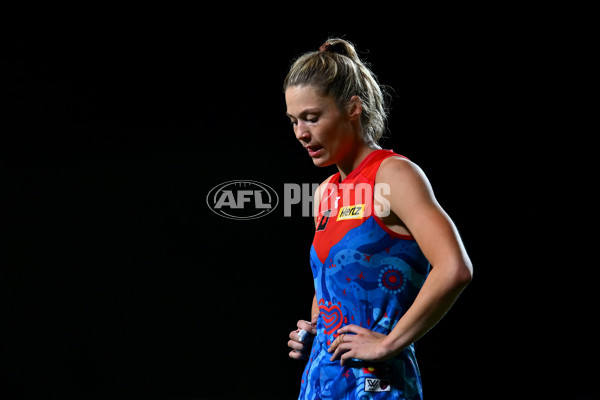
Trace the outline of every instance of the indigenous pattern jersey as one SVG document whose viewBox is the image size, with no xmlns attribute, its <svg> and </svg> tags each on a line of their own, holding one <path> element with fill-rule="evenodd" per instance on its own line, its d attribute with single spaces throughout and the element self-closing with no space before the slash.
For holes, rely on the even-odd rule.
<svg viewBox="0 0 600 400">
<path fill-rule="evenodd" d="M 373 198 L 379 200 L 378 205 L 384 203 L 385 185 L 374 185 L 376 173 L 382 161 L 390 156 L 403 157 L 388 150 L 378 150 L 369 154 L 358 167 L 341 182 L 339 173 L 332 176 L 321 195 L 316 231 L 310 253 L 310 258 L 319 310 L 317 332 L 307 364 L 303 373 L 299 400 L 331 399 L 340 400 L 422 399 L 421 379 L 414 352 L 414 345 L 410 345 L 393 359 L 376 364 L 355 359 L 341 367 L 339 360 L 330 361 L 331 354 L 326 351 L 342 326 L 353 324 L 384 334 L 390 333 L 398 321 L 411 305 L 424 282 L 429 270 L 429 263 L 412 237 L 392 232 L 373 212 Z"/>
</svg>

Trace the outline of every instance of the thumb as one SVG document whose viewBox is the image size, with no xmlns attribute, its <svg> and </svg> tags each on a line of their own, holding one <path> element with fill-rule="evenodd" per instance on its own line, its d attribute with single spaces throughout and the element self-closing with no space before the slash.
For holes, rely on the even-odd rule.
<svg viewBox="0 0 600 400">
<path fill-rule="evenodd" d="M 319 313 L 315 313 L 312 317 L 311 322 L 312 325 L 315 326 L 317 325 Z"/>
</svg>

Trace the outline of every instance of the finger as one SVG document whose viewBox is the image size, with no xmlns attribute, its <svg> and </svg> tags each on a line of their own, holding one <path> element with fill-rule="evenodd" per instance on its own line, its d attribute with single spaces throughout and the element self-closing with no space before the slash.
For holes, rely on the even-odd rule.
<svg viewBox="0 0 600 400">
<path fill-rule="evenodd" d="M 336 333 L 340 335 L 344 333 L 352 333 L 357 334 L 366 328 L 363 328 L 353 324 L 349 324 L 351 325 L 347 325 L 339 329 Z"/>
<path fill-rule="evenodd" d="M 351 349 L 351 345 L 347 343 L 341 343 L 336 347 L 335 351 L 332 356 L 331 355 L 330 361 L 334 361 L 342 356 L 346 353 Z"/>
<path fill-rule="evenodd" d="M 296 342 L 303 343 L 307 343 L 309 344 L 313 342 L 314 336 L 309 334 L 305 331 L 304 332 L 303 336 L 301 336 L 300 331 L 301 330 L 298 330 L 290 332 L 289 338 L 294 341 Z"/>
<path fill-rule="evenodd" d="M 299 351 L 303 351 L 307 348 L 306 347 L 303 343 L 299 343 L 299 342 L 293 340 L 289 340 L 288 343 L 288 347 L 293 348 L 291 349 Z"/>
<path fill-rule="evenodd" d="M 297 330 L 290 332 L 289 337 L 291 339 L 298 342 L 302 342 L 304 340 L 301 340 L 299 332 L 300 332 L 300 329 L 297 329 Z"/>
<path fill-rule="evenodd" d="M 341 355 L 340 360 L 340 365 L 343 366 L 344 366 L 347 361 L 353 358 L 354 358 L 354 352 L 351 350 L 350 350 Z"/>
<path fill-rule="evenodd" d="M 314 326 L 311 322 L 303 320 L 299 320 L 297 324 L 298 329 L 302 329 L 314 335 L 316 335 L 317 331 L 315 325 Z"/>
<path fill-rule="evenodd" d="M 327 350 L 329 353 L 333 353 L 346 350 L 350 347 L 344 345 L 348 343 L 350 338 L 345 334 L 341 334 L 343 335 L 340 335 L 332 342 L 330 346 Z"/>
<path fill-rule="evenodd" d="M 341 336 L 338 336 L 331 344 L 329 348 L 326 350 L 330 353 L 334 352 L 337 348 L 342 342 Z"/>
<path fill-rule="evenodd" d="M 293 359 L 300 360 L 307 359 L 308 357 L 306 354 L 292 350 L 289 354 L 289 357 Z"/>
<path fill-rule="evenodd" d="M 333 341 L 327 351 L 331 353 L 331 352 L 335 351 L 338 346 L 344 343 L 350 342 L 354 341 L 353 340 L 354 335 L 350 335 L 343 333 L 342 333 Z"/>
</svg>

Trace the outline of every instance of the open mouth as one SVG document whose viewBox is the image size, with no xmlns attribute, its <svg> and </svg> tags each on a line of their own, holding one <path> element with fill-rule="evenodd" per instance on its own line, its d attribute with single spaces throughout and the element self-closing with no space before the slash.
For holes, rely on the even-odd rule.
<svg viewBox="0 0 600 400">
<path fill-rule="evenodd" d="M 323 147 L 319 145 L 315 145 L 317 146 L 308 146 L 307 149 L 310 156 L 313 157 L 317 156 L 322 153 L 323 149 Z"/>
</svg>

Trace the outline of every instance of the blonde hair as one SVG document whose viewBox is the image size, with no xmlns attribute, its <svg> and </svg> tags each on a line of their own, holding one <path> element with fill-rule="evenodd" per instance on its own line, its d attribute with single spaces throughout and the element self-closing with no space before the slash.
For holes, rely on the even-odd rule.
<svg viewBox="0 0 600 400">
<path fill-rule="evenodd" d="M 366 64 L 362 62 L 357 53 L 353 44 L 345 40 L 337 38 L 330 38 L 316 51 L 305 53 L 295 60 L 286 77 L 283 86 L 284 92 L 291 86 L 311 85 L 317 88 L 323 95 L 331 95 L 343 110 L 353 95 L 359 96 L 362 104 L 361 124 L 366 135 L 365 141 L 377 144 L 385 132 L 388 110 L 385 90 L 379 84 L 376 77 Z"/>
</svg>

